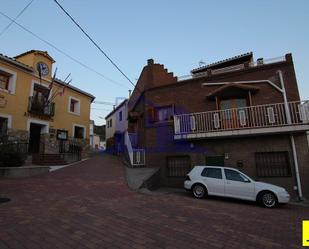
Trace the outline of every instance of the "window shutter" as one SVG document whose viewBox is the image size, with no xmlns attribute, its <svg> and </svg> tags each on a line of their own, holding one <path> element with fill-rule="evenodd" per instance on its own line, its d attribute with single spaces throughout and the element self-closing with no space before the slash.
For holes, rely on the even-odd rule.
<svg viewBox="0 0 309 249">
<path fill-rule="evenodd" d="M 154 121 L 155 123 L 155 111 L 154 107 L 149 107 L 148 110 L 148 118 L 149 122 L 153 123 Z"/>
</svg>

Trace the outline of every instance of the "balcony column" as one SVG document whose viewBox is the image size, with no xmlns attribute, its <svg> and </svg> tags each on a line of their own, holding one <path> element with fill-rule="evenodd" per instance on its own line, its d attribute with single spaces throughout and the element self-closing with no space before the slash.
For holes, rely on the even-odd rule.
<svg viewBox="0 0 309 249">
<path fill-rule="evenodd" d="M 283 95 L 285 111 L 287 120 L 287 123 L 289 124 L 293 123 L 291 121 L 291 119 L 290 113 L 289 106 L 286 94 L 285 86 L 283 78 L 282 71 L 280 70 L 278 70 L 279 78 L 281 86 L 281 91 Z"/>
</svg>

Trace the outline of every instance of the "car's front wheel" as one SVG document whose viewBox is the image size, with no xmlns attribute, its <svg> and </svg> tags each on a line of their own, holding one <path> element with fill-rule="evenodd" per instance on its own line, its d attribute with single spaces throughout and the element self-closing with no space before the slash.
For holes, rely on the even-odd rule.
<svg viewBox="0 0 309 249">
<path fill-rule="evenodd" d="M 276 197 L 275 194 L 269 191 L 265 191 L 261 193 L 260 193 L 258 198 L 258 202 L 263 206 L 267 208 L 272 208 L 277 206 L 278 202 Z"/>
<path fill-rule="evenodd" d="M 207 195 L 207 191 L 205 187 L 203 185 L 199 184 L 195 184 L 192 188 L 192 192 L 194 196 L 195 197 L 200 199 L 205 197 Z"/>
</svg>

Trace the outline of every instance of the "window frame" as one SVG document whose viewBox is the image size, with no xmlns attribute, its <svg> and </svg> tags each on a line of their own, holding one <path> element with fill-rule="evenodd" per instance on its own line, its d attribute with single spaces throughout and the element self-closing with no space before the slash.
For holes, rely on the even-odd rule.
<svg viewBox="0 0 309 249">
<path fill-rule="evenodd" d="M 246 183 L 252 182 L 250 181 L 252 180 L 240 172 L 234 169 L 224 169 L 224 175 L 226 180 L 228 181 L 232 181 Z M 240 175 L 240 176 L 242 180 L 238 180 L 228 179 L 227 176 L 226 171 L 229 171 L 234 172 Z"/>
<path fill-rule="evenodd" d="M 149 123 L 157 124 L 164 123 L 172 122 L 173 121 L 173 117 L 175 114 L 175 105 L 173 104 L 168 104 L 170 105 L 155 106 L 149 107 L 148 110 L 148 119 Z M 163 109 L 168 109 L 166 108 L 171 108 L 172 113 L 171 117 L 167 120 L 159 120 L 159 111 Z"/>
<path fill-rule="evenodd" d="M 292 175 L 291 163 L 290 158 L 289 151 L 270 151 L 268 152 L 255 152 L 255 162 L 256 176 L 260 178 L 285 177 L 291 177 Z M 275 154 L 277 154 L 277 158 L 282 157 L 282 158 L 285 162 L 285 167 L 274 167 L 271 163 L 279 165 L 282 165 L 282 162 L 272 162 L 273 158 L 266 158 L 266 155 L 271 155 L 275 157 Z M 260 161 L 264 161 L 265 165 L 260 165 L 258 164 L 262 162 Z M 260 156 L 264 156 L 264 158 L 262 159 L 258 157 Z"/>
<path fill-rule="evenodd" d="M 206 167 L 202 170 L 201 175 L 203 177 L 205 177 L 214 179 L 223 180 L 223 177 L 222 168 L 210 167 Z M 205 170 L 207 174 L 207 170 L 219 170 L 221 174 L 221 178 L 213 177 L 205 175 L 204 174 Z"/>
<path fill-rule="evenodd" d="M 73 124 L 72 138 L 73 137 L 75 139 L 86 139 L 86 126 L 78 124 Z M 83 138 L 76 138 L 75 135 L 75 129 L 76 127 L 85 129 L 83 131 Z"/>
<path fill-rule="evenodd" d="M 16 89 L 16 84 L 17 74 L 16 72 L 6 68 L 0 66 L 0 73 L 4 74 L 9 76 L 9 81 L 7 85 L 7 89 L 0 88 L 0 91 L 15 95 Z"/>
<path fill-rule="evenodd" d="M 1 78 L 0 79 L 0 89 L 8 91 L 9 87 L 9 84 L 11 75 L 8 74 L 8 73 L 1 71 L 0 72 L 0 78 L 1 77 L 7 78 L 6 79 L 6 81 L 2 81 Z M 5 88 L 1 87 L 2 82 L 4 85 L 5 83 Z"/>
<path fill-rule="evenodd" d="M 81 103 L 80 99 L 77 98 L 72 96 L 69 96 L 68 107 L 68 112 L 72 114 L 80 116 L 81 112 Z M 73 112 L 71 110 L 71 102 L 73 99 L 76 103 L 74 104 L 77 104 L 77 110 Z"/>
<path fill-rule="evenodd" d="M 186 176 L 190 171 L 192 167 L 191 164 L 191 159 L 189 155 L 178 155 L 174 156 L 167 156 L 166 159 L 166 176 L 169 178 L 185 178 Z M 182 172 L 188 171 L 182 175 L 174 175 L 170 174 L 171 172 L 171 170 L 169 164 L 169 160 L 174 158 L 182 158 L 188 160 L 188 164 L 187 169 L 186 171 L 186 167 L 182 167 L 185 169 L 181 169 L 184 171 Z M 180 166 L 179 168 L 181 168 Z"/>
</svg>

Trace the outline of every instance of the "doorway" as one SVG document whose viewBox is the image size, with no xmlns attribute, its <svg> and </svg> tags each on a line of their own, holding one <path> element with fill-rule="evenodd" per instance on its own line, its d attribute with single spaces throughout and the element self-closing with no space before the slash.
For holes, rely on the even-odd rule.
<svg viewBox="0 0 309 249">
<path fill-rule="evenodd" d="M 234 128 L 239 128 L 240 126 L 240 111 L 247 107 L 247 100 L 242 98 L 234 98 L 236 99 L 231 99 L 221 100 L 220 103 L 220 110 L 222 110 L 222 125 L 225 129 Z"/>
<path fill-rule="evenodd" d="M 30 127 L 29 132 L 30 133 L 29 138 L 29 153 L 39 153 L 40 151 L 40 144 L 41 132 L 43 125 L 38 124 L 34 123 L 30 123 Z"/>
<path fill-rule="evenodd" d="M 224 155 L 218 155 L 214 156 L 206 156 L 206 165 L 213 166 L 224 166 Z"/>
</svg>

